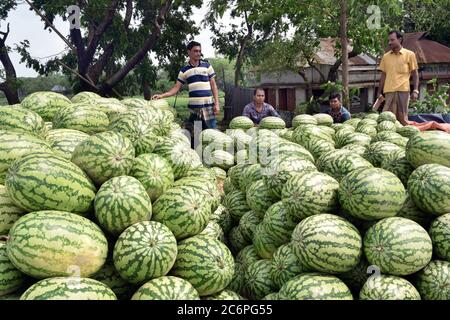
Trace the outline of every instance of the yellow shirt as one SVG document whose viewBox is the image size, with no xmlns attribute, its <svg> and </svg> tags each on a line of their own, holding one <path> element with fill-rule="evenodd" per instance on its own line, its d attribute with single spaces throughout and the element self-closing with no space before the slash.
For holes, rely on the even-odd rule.
<svg viewBox="0 0 450 320">
<path fill-rule="evenodd" d="M 412 71 L 418 69 L 418 66 L 416 58 L 415 53 L 409 50 L 402 48 L 396 55 L 392 50 L 384 54 L 379 69 L 386 73 L 386 78 L 384 86 L 384 92 L 410 92 L 410 77 Z"/>
</svg>

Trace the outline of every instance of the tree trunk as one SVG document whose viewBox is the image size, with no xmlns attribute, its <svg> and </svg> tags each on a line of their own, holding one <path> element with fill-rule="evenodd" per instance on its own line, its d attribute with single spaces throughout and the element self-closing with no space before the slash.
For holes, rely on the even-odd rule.
<svg viewBox="0 0 450 320">
<path fill-rule="evenodd" d="M 148 81 L 143 80 L 142 86 L 143 86 L 144 99 L 147 100 L 151 100 L 151 93 L 150 86 L 148 82 Z"/>
<path fill-rule="evenodd" d="M 306 101 L 308 102 L 313 96 L 313 92 L 312 85 L 304 70 L 299 70 L 298 73 L 304 80 L 305 83 L 307 87 L 306 94 Z"/>
<path fill-rule="evenodd" d="M 238 87 L 241 79 L 241 71 L 244 59 L 246 46 L 252 37 L 253 35 L 253 25 L 248 22 L 248 19 L 247 12 L 244 13 L 246 23 L 247 25 L 247 33 L 242 40 L 240 44 L 240 47 L 238 55 L 236 60 L 235 71 L 235 76 L 234 83 L 235 87 Z"/>
<path fill-rule="evenodd" d="M 328 81 L 332 82 L 336 82 L 338 77 L 338 72 L 339 68 L 342 64 L 342 59 L 340 58 L 338 58 L 333 66 L 332 65 L 328 73 L 327 80 Z M 360 52 L 353 51 L 349 53 L 348 54 L 348 59 L 352 58 L 360 54 Z"/>
<path fill-rule="evenodd" d="M 349 91 L 348 68 L 348 50 L 347 27 L 347 0 L 341 0 L 340 28 L 340 35 L 342 50 L 342 77 L 344 90 L 343 91 L 343 102 L 346 107 L 350 110 L 349 95 Z"/>
<path fill-rule="evenodd" d="M 0 32 L 0 34 L 4 37 L 0 37 L 0 62 L 2 63 L 5 73 L 5 81 L 0 84 L 0 90 L 3 91 L 6 97 L 9 104 L 14 104 L 21 103 L 18 96 L 17 79 L 16 72 L 13 64 L 9 56 L 6 44 L 5 43 L 9 33 L 9 25 L 8 23 L 6 32 Z"/>
</svg>

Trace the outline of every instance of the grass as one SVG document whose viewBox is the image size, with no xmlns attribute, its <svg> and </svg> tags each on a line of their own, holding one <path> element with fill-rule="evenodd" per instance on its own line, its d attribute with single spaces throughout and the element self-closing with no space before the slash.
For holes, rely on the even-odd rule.
<svg viewBox="0 0 450 320">
<path fill-rule="evenodd" d="M 189 117 L 190 112 L 188 108 L 189 97 L 186 95 L 182 95 L 184 96 L 172 97 L 166 99 L 168 102 L 170 106 L 175 107 L 178 117 L 181 122 L 186 121 Z M 224 102 L 224 97 L 219 97 L 221 110 L 220 109 L 220 113 L 217 117 L 217 120 L 220 121 L 222 120 L 224 115 L 223 108 L 225 101 Z"/>
</svg>

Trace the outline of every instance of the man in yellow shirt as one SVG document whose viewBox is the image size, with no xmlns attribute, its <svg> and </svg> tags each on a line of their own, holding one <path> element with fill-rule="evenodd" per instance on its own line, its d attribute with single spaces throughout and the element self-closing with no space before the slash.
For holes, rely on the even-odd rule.
<svg viewBox="0 0 450 320">
<path fill-rule="evenodd" d="M 382 72 L 378 93 L 378 97 L 384 96 L 385 100 L 385 105 L 382 111 L 392 111 L 396 116 L 398 121 L 404 125 L 408 124 L 408 108 L 410 97 L 410 76 L 413 80 L 414 91 L 411 96 L 412 101 L 418 99 L 419 93 L 419 83 L 418 66 L 415 53 L 402 47 L 403 35 L 397 31 L 391 31 L 389 34 L 389 46 L 391 50 L 384 55 L 379 67 Z"/>
</svg>

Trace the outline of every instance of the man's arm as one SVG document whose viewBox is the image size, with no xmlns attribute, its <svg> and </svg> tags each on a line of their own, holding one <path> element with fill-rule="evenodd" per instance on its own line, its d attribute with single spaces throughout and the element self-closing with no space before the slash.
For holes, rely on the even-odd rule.
<svg viewBox="0 0 450 320">
<path fill-rule="evenodd" d="M 220 103 L 218 94 L 218 90 L 215 79 L 213 76 L 210 80 L 211 89 L 213 94 L 214 100 L 214 112 L 217 116 L 219 114 L 220 110 Z"/>
<path fill-rule="evenodd" d="M 250 109 L 248 105 L 246 105 L 243 110 L 242 116 L 245 116 L 250 118 Z"/>
<path fill-rule="evenodd" d="M 179 91 L 183 85 L 180 81 L 177 81 L 174 87 L 165 93 L 161 94 L 154 94 L 156 95 L 152 96 L 152 99 L 160 99 L 172 96 L 179 92 Z"/>
<path fill-rule="evenodd" d="M 411 72 L 413 82 L 414 91 L 412 95 L 412 100 L 417 100 L 419 97 L 419 74 L 417 69 L 416 69 Z"/>
<path fill-rule="evenodd" d="M 281 118 L 280 114 L 276 111 L 274 107 L 270 105 L 270 112 L 271 116 L 273 116 Z"/>
<path fill-rule="evenodd" d="M 386 77 L 386 73 L 384 72 L 382 72 L 382 73 L 379 84 L 378 92 L 377 97 L 379 97 L 383 94 L 384 90 L 384 86 Z"/>
</svg>

